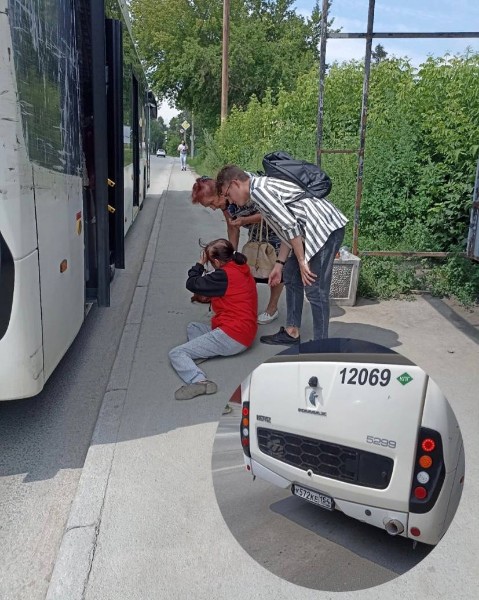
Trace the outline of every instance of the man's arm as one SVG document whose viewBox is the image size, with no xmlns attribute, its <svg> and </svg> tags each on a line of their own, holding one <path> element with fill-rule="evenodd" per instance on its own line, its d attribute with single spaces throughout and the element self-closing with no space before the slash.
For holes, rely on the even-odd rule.
<svg viewBox="0 0 479 600">
<path fill-rule="evenodd" d="M 223 212 L 226 221 L 227 227 L 227 235 L 228 239 L 234 247 L 234 250 L 237 250 L 239 241 L 240 234 L 239 229 L 234 226 L 231 216 L 227 208 Z"/>
</svg>

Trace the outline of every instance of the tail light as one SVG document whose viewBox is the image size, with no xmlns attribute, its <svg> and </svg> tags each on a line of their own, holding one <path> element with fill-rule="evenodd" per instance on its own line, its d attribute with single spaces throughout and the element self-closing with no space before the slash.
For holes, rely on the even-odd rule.
<svg viewBox="0 0 479 600">
<path fill-rule="evenodd" d="M 440 434 L 436 431 L 425 427 L 421 427 L 419 432 L 413 476 L 410 495 L 409 508 L 410 512 L 415 513 L 425 513 L 432 509 L 437 499 L 443 484 L 445 475 L 445 469 L 442 440 Z"/>
<path fill-rule="evenodd" d="M 249 402 L 245 401 L 242 405 L 242 414 L 240 426 L 240 432 L 241 442 L 245 455 L 250 458 L 251 457 L 250 450 L 250 421 L 249 406 Z"/>
</svg>

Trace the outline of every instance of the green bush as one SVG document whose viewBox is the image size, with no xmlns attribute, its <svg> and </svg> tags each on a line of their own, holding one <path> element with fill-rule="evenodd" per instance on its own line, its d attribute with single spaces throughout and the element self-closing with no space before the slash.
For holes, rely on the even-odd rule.
<svg viewBox="0 0 479 600">
<path fill-rule="evenodd" d="M 477 136 L 479 129 L 479 53 L 459 56 L 429 59 L 416 70 L 406 59 L 389 59 L 372 66 L 360 217 L 359 250 L 437 251 L 464 252 L 479 148 Z M 232 163 L 253 171 L 260 169 L 262 156 L 269 151 L 284 149 L 299 158 L 315 161 L 318 100 L 318 74 L 315 66 L 310 72 L 298 78 L 296 88 L 291 91 L 280 90 L 274 97 L 270 91 L 261 101 L 253 96 L 245 109 L 233 108 L 226 122 L 212 134 L 205 137 L 205 145 L 198 158 L 203 172 L 213 175 L 225 164 Z M 479 295 L 479 266 L 457 256 L 449 260 L 429 262 L 419 280 L 417 274 L 417 261 L 367 257 L 363 261 L 359 289 L 360 294 L 385 298 L 404 294 L 421 287 L 439 295 L 452 295 L 467 303 L 475 301 Z M 363 66 L 359 61 L 330 65 L 325 82 L 323 149 L 358 149 L 359 136 Z M 355 209 L 357 165 L 357 154 L 324 154 L 321 163 L 333 181 L 331 199 L 350 219 L 346 237 L 350 246 Z"/>
</svg>

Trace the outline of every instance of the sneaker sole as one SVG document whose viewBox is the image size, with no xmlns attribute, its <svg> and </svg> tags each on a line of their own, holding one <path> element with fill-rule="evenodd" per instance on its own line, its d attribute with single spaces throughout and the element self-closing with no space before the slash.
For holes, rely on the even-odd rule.
<svg viewBox="0 0 479 600">
<path fill-rule="evenodd" d="M 260 342 L 265 344 L 272 345 L 285 345 L 287 346 L 300 344 L 300 340 L 288 341 L 281 341 L 265 340 L 261 338 L 260 337 Z"/>
<path fill-rule="evenodd" d="M 180 401 L 184 400 L 188 400 L 201 395 L 206 395 L 213 394 L 217 392 L 217 385 L 213 382 L 206 382 L 205 384 L 201 384 L 205 387 L 196 387 L 188 389 L 182 389 L 180 394 L 178 394 L 179 389 L 175 394 L 175 399 Z"/>
<path fill-rule="evenodd" d="M 272 322 L 277 319 L 278 319 L 279 315 L 279 314 L 267 320 L 262 321 L 258 319 L 257 322 L 259 325 L 263 325 L 268 324 Z"/>
</svg>

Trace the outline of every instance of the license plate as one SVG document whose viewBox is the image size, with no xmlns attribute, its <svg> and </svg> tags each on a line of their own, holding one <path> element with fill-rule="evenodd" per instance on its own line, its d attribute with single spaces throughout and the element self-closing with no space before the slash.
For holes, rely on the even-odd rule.
<svg viewBox="0 0 479 600">
<path fill-rule="evenodd" d="M 303 487 L 295 484 L 292 488 L 292 492 L 299 497 L 330 511 L 334 510 L 334 500 L 330 497 L 320 493 Z"/>
</svg>

